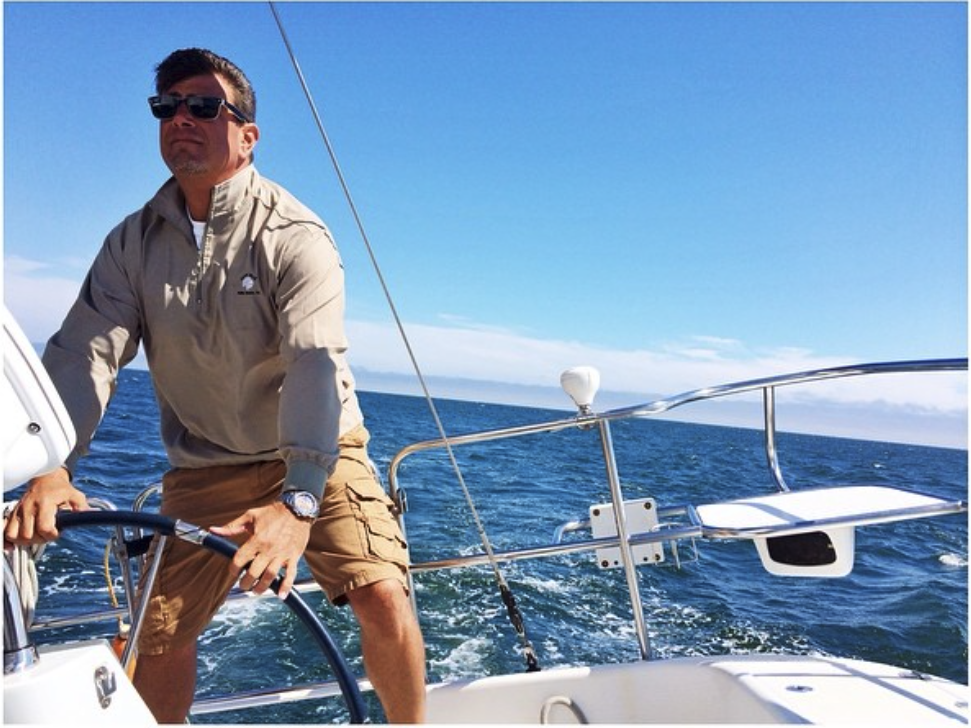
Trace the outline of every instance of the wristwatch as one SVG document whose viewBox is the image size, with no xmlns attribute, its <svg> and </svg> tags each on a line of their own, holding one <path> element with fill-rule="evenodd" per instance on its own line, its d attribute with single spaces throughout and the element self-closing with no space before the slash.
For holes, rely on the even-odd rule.
<svg viewBox="0 0 971 728">
<path fill-rule="evenodd" d="M 278 499 L 298 518 L 306 520 L 315 520 L 319 513 L 319 501 L 315 495 L 307 491 L 292 490 L 283 492 Z"/>
</svg>

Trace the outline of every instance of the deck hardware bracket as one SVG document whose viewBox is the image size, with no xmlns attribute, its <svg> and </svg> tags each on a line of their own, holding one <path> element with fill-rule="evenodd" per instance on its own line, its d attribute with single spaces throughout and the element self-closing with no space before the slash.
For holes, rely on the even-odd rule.
<svg viewBox="0 0 971 728">
<path fill-rule="evenodd" d="M 395 517 L 399 516 L 408 512 L 408 501 L 406 489 L 401 488 L 392 496 L 390 496 L 395 509 Z"/>
<path fill-rule="evenodd" d="M 94 677 L 94 681 L 97 695 L 101 708 L 106 709 L 110 706 L 113 694 L 117 691 L 117 682 L 115 674 L 104 664 L 95 670 Z"/>
<path fill-rule="evenodd" d="M 654 499 L 649 498 L 625 501 L 624 508 L 625 520 L 629 534 L 633 535 L 655 531 L 658 526 L 657 507 Z M 592 534 L 594 538 L 616 537 L 617 533 L 612 504 L 598 504 L 590 507 L 589 511 Z M 632 553 L 636 564 L 658 564 L 664 562 L 664 550 L 662 545 L 658 543 L 632 545 Z M 619 548 L 614 547 L 596 549 L 597 564 L 602 568 L 619 568 L 623 566 Z"/>
</svg>

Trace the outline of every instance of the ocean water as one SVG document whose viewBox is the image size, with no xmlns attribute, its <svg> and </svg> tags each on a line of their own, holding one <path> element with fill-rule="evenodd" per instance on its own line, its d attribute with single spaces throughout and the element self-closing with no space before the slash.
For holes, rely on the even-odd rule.
<svg viewBox="0 0 971 728">
<path fill-rule="evenodd" d="M 966 517 L 958 515 L 858 529 L 855 571 L 841 579 L 776 578 L 764 572 L 750 543 L 699 542 L 696 562 L 640 568 L 639 585 L 653 650 L 658 657 L 750 652 L 837 655 L 891 663 L 966 683 L 968 679 L 968 546 Z M 455 449 L 487 534 L 496 551 L 547 544 L 560 523 L 586 517 L 590 505 L 609 500 L 596 432 L 571 430 Z M 598 569 L 591 553 L 502 565 L 502 572 L 512 589 L 542 667 L 637 660 L 638 650 L 622 572 Z M 612 430 L 625 497 L 654 497 L 659 505 L 698 504 L 772 491 L 759 431 L 644 420 L 616 422 Z M 522 651 L 488 567 L 417 575 L 416 592 L 430 681 L 525 669 Z M 220 613 L 200 642 L 200 696 L 329 679 L 329 671 L 298 621 L 275 599 L 237 601 Z M 896 484 L 947 497 L 967 498 L 967 451 L 784 434 L 777 438 L 786 479 L 793 489 L 836 484 Z M 157 413 L 148 374 L 123 371 L 119 392 L 77 477 L 82 489 L 128 509 L 137 493 L 159 480 L 167 465 L 157 434 Z M 443 454 L 420 454 L 406 460 L 399 474 L 409 502 L 406 525 L 413 561 L 421 562 L 483 551 L 465 499 Z M 46 617 L 110 606 L 102 564 L 106 531 L 86 529 L 68 532 L 42 559 L 39 615 Z M 409 442 L 437 437 L 426 403 L 420 398 L 363 392 L 360 397 L 372 435 L 371 454 L 384 473 L 393 455 Z M 562 418 L 563 412 L 454 401 L 439 401 L 440 414 L 450 435 Z M 305 723 L 346 721 L 340 701 L 326 700 L 193 717 L 195 723 Z M 348 610 L 329 607 L 316 592 L 307 595 L 356 671 L 362 673 L 356 626 Z M 80 638 L 114 629 L 111 623 L 37 633 L 37 642 Z M 367 695 L 375 722 L 382 719 L 375 698 Z"/>
</svg>

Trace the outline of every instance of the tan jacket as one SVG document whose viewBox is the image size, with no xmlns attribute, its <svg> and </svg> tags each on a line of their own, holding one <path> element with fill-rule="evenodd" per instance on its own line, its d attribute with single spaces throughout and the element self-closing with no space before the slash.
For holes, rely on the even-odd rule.
<svg viewBox="0 0 971 728">
<path fill-rule="evenodd" d="M 324 223 L 285 190 L 260 176 L 252 165 L 214 189 L 204 240 L 197 249 L 180 188 L 171 178 L 145 207 L 126 218 L 108 235 L 63 326 L 49 341 L 43 360 L 72 417 L 78 433 L 78 444 L 67 463 L 69 470 L 86 451 L 116 385 L 117 371 L 135 356 L 140 341 L 144 347 L 161 412 L 161 436 L 174 468 L 246 463 L 283 457 L 288 465 L 287 485 L 320 493 L 336 461 L 338 436 L 362 423 L 352 375 L 345 361 L 344 278 L 338 251 Z"/>
</svg>

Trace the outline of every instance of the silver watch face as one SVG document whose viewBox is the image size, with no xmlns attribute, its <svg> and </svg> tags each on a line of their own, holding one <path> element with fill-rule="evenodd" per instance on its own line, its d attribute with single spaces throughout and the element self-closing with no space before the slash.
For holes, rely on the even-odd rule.
<svg viewBox="0 0 971 728">
<path fill-rule="evenodd" d="M 304 518 L 315 518 L 318 514 L 319 507 L 317 500 L 311 493 L 300 491 L 292 491 L 285 494 L 284 498 L 285 502 L 297 516 Z"/>
</svg>

